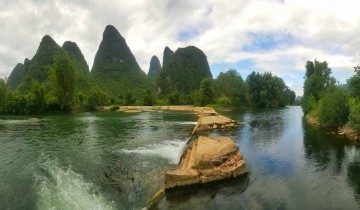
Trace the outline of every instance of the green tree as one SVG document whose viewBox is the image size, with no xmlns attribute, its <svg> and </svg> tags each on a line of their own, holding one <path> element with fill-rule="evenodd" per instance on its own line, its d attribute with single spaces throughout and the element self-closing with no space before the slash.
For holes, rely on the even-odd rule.
<svg viewBox="0 0 360 210">
<path fill-rule="evenodd" d="M 0 79 L 0 112 L 2 112 L 5 107 L 7 97 L 7 93 L 8 91 L 7 86 L 4 80 L 2 79 Z"/>
<path fill-rule="evenodd" d="M 55 62 L 50 71 L 50 75 L 49 76 L 50 80 L 54 87 L 53 94 L 49 94 L 53 97 L 57 97 L 57 99 L 51 98 L 51 102 L 58 102 L 61 110 L 70 111 L 73 102 L 74 90 L 74 86 L 76 78 L 75 70 L 75 66 L 71 59 L 67 55 L 63 54 L 55 57 Z"/>
<path fill-rule="evenodd" d="M 318 116 L 321 124 L 326 127 L 335 128 L 344 125 L 348 120 L 349 113 L 348 96 L 343 89 L 339 87 L 335 87 L 325 93 L 324 97 L 319 101 L 319 109 Z"/>
<path fill-rule="evenodd" d="M 304 89 L 304 93 L 302 106 L 305 114 L 309 113 L 311 111 L 310 106 L 307 102 L 311 102 L 312 101 L 307 99 L 310 97 L 314 97 L 317 104 L 319 101 L 328 89 L 335 86 L 336 82 L 335 77 L 334 79 L 331 75 L 331 70 L 328 66 L 327 62 L 326 61 L 322 62 L 315 60 L 314 62 L 310 61 L 307 61 L 305 68 L 306 68 L 305 76 Z"/>
<path fill-rule="evenodd" d="M 212 88 L 212 79 L 210 78 L 206 78 L 202 80 L 200 85 L 201 101 L 201 106 L 204 106 L 212 102 L 214 95 Z"/>
<path fill-rule="evenodd" d="M 293 105 L 295 101 L 296 97 L 296 93 L 288 88 L 287 86 L 285 90 L 286 104 L 291 105 Z"/>
<path fill-rule="evenodd" d="M 266 72 L 262 74 L 253 72 L 247 77 L 246 83 L 247 82 L 249 89 L 249 93 L 251 100 L 251 106 L 259 108 L 271 108 L 282 107 L 286 105 L 286 95 L 285 91 L 287 87 L 282 79 L 276 76 L 272 76 L 271 72 Z"/>
<path fill-rule="evenodd" d="M 179 105 L 180 103 L 180 93 L 178 91 L 174 91 L 170 94 L 168 94 L 168 101 L 170 105 Z"/>
<path fill-rule="evenodd" d="M 349 122 L 351 127 L 359 134 L 360 134 L 360 105 L 358 102 L 351 106 L 351 108 L 349 116 Z"/>
<path fill-rule="evenodd" d="M 105 92 L 100 89 L 95 87 L 91 87 L 91 89 L 85 92 L 82 99 L 83 101 L 83 105 L 82 105 L 86 110 L 90 111 L 94 111 L 96 108 L 96 106 L 105 105 L 107 105 L 109 101 L 109 97 L 108 96 Z"/>
<path fill-rule="evenodd" d="M 45 88 L 43 84 L 41 84 L 35 80 L 34 79 L 31 83 L 29 91 L 25 94 L 26 103 L 27 113 L 25 114 L 34 113 L 41 113 L 45 112 L 46 107 L 45 98 Z"/>
<path fill-rule="evenodd" d="M 347 82 L 349 86 L 351 93 L 355 98 L 360 99 L 360 66 L 356 66 L 355 68 L 354 66 L 355 75 L 351 77 L 351 78 L 347 80 Z"/>
<path fill-rule="evenodd" d="M 144 94 L 143 101 L 145 106 L 152 106 L 155 102 L 155 101 L 154 97 L 151 91 L 147 90 L 147 92 L 146 90 Z"/>
<path fill-rule="evenodd" d="M 125 102 L 126 104 L 124 105 L 134 105 L 136 101 L 136 99 L 131 92 L 127 92 L 125 98 Z"/>
<path fill-rule="evenodd" d="M 231 69 L 226 72 L 225 73 L 221 72 L 216 80 L 214 80 L 213 84 L 214 94 L 216 98 L 218 98 L 217 102 L 224 104 L 228 104 L 230 105 L 237 108 L 243 108 L 247 106 L 249 102 L 248 89 L 246 84 L 242 78 L 239 74 L 235 69 Z M 230 100 L 230 104 L 229 104 L 229 100 Z"/>
</svg>

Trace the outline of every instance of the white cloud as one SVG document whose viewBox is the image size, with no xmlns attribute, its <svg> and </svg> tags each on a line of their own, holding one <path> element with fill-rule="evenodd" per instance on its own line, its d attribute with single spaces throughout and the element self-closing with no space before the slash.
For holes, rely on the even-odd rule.
<svg viewBox="0 0 360 210">
<path fill-rule="evenodd" d="M 304 0 L 300 1 L 294 0 L 266 0 L 256 1 L 246 0 L 242 1 L 218 0 L 185 1 L 167 0 L 140 0 L 132 1 L 110 0 L 106 1 L 84 0 L 79 1 L 61 0 L 50 1 L 40 0 L 5 0 L 0 2 L 0 23 L 2 27 L 0 50 L 0 77 L 8 76 L 15 64 L 33 56 L 43 35 L 48 34 L 52 36 L 60 46 L 66 40 L 76 41 L 91 66 L 102 37 L 102 33 L 106 25 L 111 24 L 115 26 L 124 37 L 144 72 L 148 70 L 150 58 L 155 54 L 161 60 L 164 47 L 168 46 L 174 50 L 189 45 L 195 45 L 204 51 L 208 58 L 210 64 L 220 64 L 235 63 L 250 59 L 254 64 L 253 69 L 260 71 L 270 70 L 280 76 L 286 75 L 298 78 L 300 73 L 304 71 L 305 62 L 316 58 L 321 61 L 326 59 L 334 72 L 352 73 L 352 66 L 360 65 L 360 13 L 358 12 L 357 1 L 343 0 Z M 271 35 L 274 42 L 268 49 L 260 44 L 264 41 L 253 34 Z M 255 47 L 250 51 L 244 50 L 246 47 Z M 303 78 L 299 78 L 299 83 L 294 85 L 300 86 Z"/>
</svg>

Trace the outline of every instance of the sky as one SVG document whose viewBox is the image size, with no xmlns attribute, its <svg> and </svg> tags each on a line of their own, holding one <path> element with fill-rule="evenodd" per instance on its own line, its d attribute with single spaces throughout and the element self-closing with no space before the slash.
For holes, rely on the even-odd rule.
<svg viewBox="0 0 360 210">
<path fill-rule="evenodd" d="M 327 61 L 335 77 L 342 83 L 354 74 L 353 67 L 360 65 L 360 2 L 356 0 L 204 0 L 108 0 L 104 1 L 94 0 L 0 0 L 0 78 L 8 77 L 17 63 L 23 63 L 25 58 L 32 59 L 43 36 L 48 34 L 61 46 L 67 39 L 77 43 L 91 68 L 106 25 L 111 24 L 117 28 L 131 49 L 143 71 L 148 72 L 151 56 L 156 55 L 162 61 L 164 47 L 168 46 L 173 50 L 191 45 L 198 47 L 206 54 L 214 78 L 231 68 L 236 69 L 244 79 L 253 71 L 260 72 L 269 71 L 283 79 L 287 85 L 299 95 L 303 93 L 302 87 L 306 61 L 311 60 Z"/>
</svg>

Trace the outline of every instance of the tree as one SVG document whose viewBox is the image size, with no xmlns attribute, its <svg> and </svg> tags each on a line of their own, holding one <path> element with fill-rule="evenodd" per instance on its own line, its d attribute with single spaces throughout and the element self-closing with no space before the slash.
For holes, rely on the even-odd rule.
<svg viewBox="0 0 360 210">
<path fill-rule="evenodd" d="M 221 72 L 216 80 L 214 80 L 213 85 L 214 93 L 215 97 L 219 99 L 218 101 L 221 101 L 221 103 L 226 104 L 228 104 L 230 99 L 230 105 L 237 108 L 243 108 L 247 106 L 249 102 L 248 89 L 246 84 L 238 72 L 234 69 L 231 69 L 226 72 L 225 73 Z"/>
<path fill-rule="evenodd" d="M 305 66 L 306 70 L 305 74 L 304 91 L 303 101 L 302 106 L 305 114 L 306 114 L 312 110 L 308 108 L 310 107 L 310 105 L 305 103 L 312 101 L 313 100 L 309 100 L 309 97 L 314 97 L 316 103 L 320 102 L 319 101 L 328 89 L 334 87 L 336 83 L 336 79 L 331 76 L 331 68 L 329 68 L 327 63 L 326 61 L 322 62 L 316 60 L 313 62 L 308 60 Z"/>
<path fill-rule="evenodd" d="M 74 86 L 76 77 L 75 72 L 75 66 L 71 60 L 67 55 L 63 54 L 55 57 L 55 62 L 50 71 L 49 75 L 50 81 L 53 85 L 54 89 L 52 90 L 54 94 L 49 94 L 53 97 L 57 97 L 58 99 L 52 98 L 52 102 L 58 102 L 61 110 L 70 111 L 73 102 L 74 90 Z"/>
<path fill-rule="evenodd" d="M 287 87 L 282 79 L 276 76 L 272 76 L 271 72 L 266 72 L 262 74 L 253 72 L 247 77 L 246 83 L 247 82 L 249 89 L 249 94 L 251 99 L 251 103 L 253 107 L 262 108 L 271 108 L 282 107 L 286 105 L 286 98 L 285 91 Z"/>
<path fill-rule="evenodd" d="M 131 92 L 127 92 L 125 98 L 125 102 L 126 104 L 124 105 L 131 105 L 135 104 L 136 100 L 132 93 Z"/>
<path fill-rule="evenodd" d="M 173 91 L 172 93 L 168 95 L 168 101 L 170 105 L 179 105 L 180 103 L 180 93 L 177 91 Z"/>
<path fill-rule="evenodd" d="M 349 113 L 348 96 L 343 89 L 339 87 L 335 87 L 328 91 L 326 93 L 323 98 L 319 101 L 319 107 L 318 116 L 321 124 L 326 127 L 335 128 L 344 125 L 348 120 Z"/>
<path fill-rule="evenodd" d="M 360 105 L 359 103 L 355 103 L 351 108 L 349 116 L 349 122 L 351 127 L 359 134 L 360 134 Z"/>
<path fill-rule="evenodd" d="M 288 88 L 287 86 L 285 90 L 286 104 L 291 105 L 293 105 L 295 101 L 296 97 L 296 93 Z"/>
<path fill-rule="evenodd" d="M 45 89 L 44 85 L 40 83 L 35 80 L 34 79 L 31 83 L 29 91 L 26 95 L 25 93 L 26 104 L 27 112 L 30 113 L 40 113 L 44 112 L 46 108 L 45 97 Z"/>
<path fill-rule="evenodd" d="M 207 104 L 211 103 L 212 99 L 213 101 L 214 94 L 212 90 L 212 79 L 208 77 L 202 80 L 200 85 L 200 89 L 202 97 L 202 100 L 201 105 L 204 106 Z"/>
<path fill-rule="evenodd" d="M 145 91 L 143 99 L 145 107 L 146 106 L 152 106 L 155 102 L 155 100 L 153 94 L 152 95 L 151 91 L 147 90 L 148 91 Z"/>
<path fill-rule="evenodd" d="M 356 66 L 355 68 L 354 66 L 355 75 L 351 77 L 351 78 L 347 80 L 347 82 L 349 86 L 351 93 L 355 98 L 360 99 L 360 66 Z"/>
<path fill-rule="evenodd" d="M 4 80 L 2 79 L 0 79 L 0 112 L 2 112 L 5 107 L 6 100 L 7 96 L 7 92 L 8 92 L 7 86 Z"/>
</svg>

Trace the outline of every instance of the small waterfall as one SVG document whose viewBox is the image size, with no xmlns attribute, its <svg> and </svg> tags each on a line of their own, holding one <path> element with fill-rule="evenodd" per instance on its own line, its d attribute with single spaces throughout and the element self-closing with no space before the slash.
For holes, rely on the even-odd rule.
<svg viewBox="0 0 360 210">
<path fill-rule="evenodd" d="M 135 149 L 132 150 L 128 149 L 122 149 L 121 151 L 126 153 L 133 154 L 138 154 L 147 156 L 151 156 L 160 157 L 166 159 L 172 164 L 176 164 L 178 163 L 183 151 L 184 146 L 185 148 L 186 141 L 180 140 L 167 140 L 157 144 L 151 144 L 144 147 L 139 147 Z"/>
</svg>

